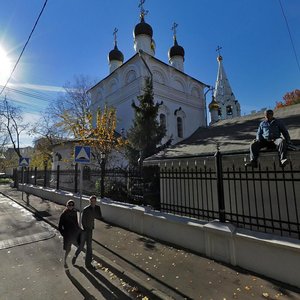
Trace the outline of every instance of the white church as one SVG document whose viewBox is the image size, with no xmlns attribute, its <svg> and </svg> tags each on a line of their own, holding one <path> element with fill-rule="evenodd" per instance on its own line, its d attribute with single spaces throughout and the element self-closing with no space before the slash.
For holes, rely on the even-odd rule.
<svg viewBox="0 0 300 300">
<path fill-rule="evenodd" d="M 173 145 L 187 138 L 200 127 L 207 127 L 207 109 L 205 101 L 204 90 L 208 85 L 190 76 L 184 72 L 185 50 L 177 41 L 176 30 L 177 24 L 173 24 L 173 44 L 168 52 L 168 64 L 155 57 L 155 46 L 152 27 L 145 20 L 145 11 L 143 7 L 144 0 L 140 2 L 140 21 L 135 27 L 133 33 L 135 54 L 124 63 L 124 57 L 117 45 L 117 30 L 114 31 L 114 48 L 108 54 L 109 74 L 89 90 L 92 100 L 92 111 L 96 113 L 98 107 L 102 108 L 106 105 L 115 107 L 117 111 L 117 131 L 126 135 L 126 131 L 131 127 L 134 116 L 134 112 L 131 105 L 134 100 L 138 105 L 137 96 L 142 95 L 146 77 L 152 78 L 153 84 L 154 101 L 163 103 L 160 107 L 158 118 L 159 122 L 163 123 L 166 129 L 166 136 L 162 142 L 172 138 Z M 211 124 L 219 120 L 240 116 L 240 106 L 233 94 L 224 70 L 221 55 L 218 56 L 219 68 L 214 94 L 214 100 L 210 103 L 209 108 L 211 115 Z"/>
<path fill-rule="evenodd" d="M 176 33 L 177 24 L 173 24 L 173 44 L 168 52 L 168 64 L 155 57 L 155 46 L 152 27 L 145 22 L 145 11 L 143 7 L 144 0 L 140 0 L 140 21 L 135 27 L 133 32 L 135 53 L 131 58 L 124 62 L 124 56 L 117 46 L 117 29 L 114 30 L 114 48 L 108 54 L 109 74 L 89 90 L 92 100 L 91 110 L 95 115 L 98 108 L 102 108 L 106 105 L 115 107 L 117 112 L 117 132 L 125 136 L 127 131 L 133 125 L 134 111 L 131 105 L 133 101 L 138 105 L 137 97 L 142 95 L 146 77 L 152 78 L 153 84 L 154 101 L 161 104 L 157 120 L 166 127 L 166 137 L 162 140 L 163 144 L 171 138 L 173 145 L 189 137 L 199 128 L 206 128 L 208 123 L 207 109 L 205 95 L 212 87 L 190 76 L 184 72 L 185 51 L 183 47 L 178 44 Z M 208 106 L 210 113 L 210 124 L 214 124 L 220 120 L 229 119 L 240 116 L 240 106 L 232 91 L 222 63 L 222 58 L 219 52 L 218 61 L 218 72 L 212 101 Z M 56 169 L 58 164 L 63 169 L 73 168 L 68 158 L 72 157 L 72 152 L 77 141 L 71 140 L 67 142 L 57 144 L 53 149 L 53 160 L 52 169 Z M 112 161 L 120 165 L 125 164 L 123 157 L 116 156 Z"/>
</svg>

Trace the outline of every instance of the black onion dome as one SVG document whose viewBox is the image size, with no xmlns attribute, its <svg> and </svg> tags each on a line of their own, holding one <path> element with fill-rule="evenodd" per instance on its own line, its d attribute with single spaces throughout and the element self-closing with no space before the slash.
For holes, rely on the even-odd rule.
<svg viewBox="0 0 300 300">
<path fill-rule="evenodd" d="M 124 56 L 122 52 L 117 48 L 117 45 L 115 45 L 114 49 L 109 52 L 109 61 L 116 60 L 123 62 L 124 60 Z"/>
<path fill-rule="evenodd" d="M 144 21 L 144 17 L 141 17 L 141 19 L 140 23 L 137 24 L 134 29 L 134 36 L 140 35 L 143 34 L 150 36 L 152 39 L 153 33 L 152 27 L 149 24 Z"/>
<path fill-rule="evenodd" d="M 176 38 L 174 40 L 174 44 L 169 50 L 169 58 L 171 58 L 175 56 L 182 56 L 184 59 L 185 52 L 183 47 L 179 45 L 178 44 Z"/>
</svg>

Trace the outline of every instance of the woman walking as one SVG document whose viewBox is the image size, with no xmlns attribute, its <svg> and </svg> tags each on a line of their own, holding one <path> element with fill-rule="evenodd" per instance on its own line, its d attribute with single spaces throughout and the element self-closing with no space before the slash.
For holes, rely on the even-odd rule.
<svg viewBox="0 0 300 300">
<path fill-rule="evenodd" d="M 67 258 L 69 253 L 70 253 L 72 243 L 73 244 L 77 246 L 78 246 L 80 242 L 81 229 L 79 226 L 77 217 L 77 213 L 74 207 L 75 204 L 73 200 L 69 200 L 66 205 L 66 207 L 60 217 L 59 224 L 59 230 L 61 234 L 63 237 L 63 248 L 65 251 L 64 263 L 64 267 L 67 268 L 68 267 L 67 262 Z"/>
</svg>

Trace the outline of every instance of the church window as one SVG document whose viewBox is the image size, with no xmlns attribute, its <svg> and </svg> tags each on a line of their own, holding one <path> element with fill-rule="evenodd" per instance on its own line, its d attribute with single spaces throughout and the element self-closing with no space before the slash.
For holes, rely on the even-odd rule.
<svg viewBox="0 0 300 300">
<path fill-rule="evenodd" d="M 218 116 L 222 116 L 222 113 L 221 108 L 218 108 Z"/>
<path fill-rule="evenodd" d="M 177 134 L 179 138 L 183 138 L 183 122 L 181 117 L 177 117 Z"/>
<path fill-rule="evenodd" d="M 128 84 L 136 79 L 137 76 L 135 71 L 133 70 L 131 70 L 126 74 L 125 79 L 126 84 Z"/>
<path fill-rule="evenodd" d="M 166 115 L 161 113 L 159 117 L 160 119 L 160 125 L 163 126 L 164 129 L 166 129 Z"/>
<path fill-rule="evenodd" d="M 229 106 L 226 106 L 226 111 L 227 115 L 232 115 L 233 113 L 233 109 L 231 105 L 227 105 Z"/>
</svg>

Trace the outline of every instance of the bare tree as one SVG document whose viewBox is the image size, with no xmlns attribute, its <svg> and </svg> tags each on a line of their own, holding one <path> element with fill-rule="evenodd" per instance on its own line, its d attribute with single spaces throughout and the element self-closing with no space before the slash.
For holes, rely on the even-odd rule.
<svg viewBox="0 0 300 300">
<path fill-rule="evenodd" d="M 53 103 L 49 107 L 48 111 L 55 123 L 57 128 L 68 136 L 72 133 L 74 137 L 78 137 L 79 133 L 75 129 L 85 127 L 88 122 L 88 116 L 90 113 L 91 100 L 90 96 L 87 92 L 88 88 L 90 88 L 91 84 L 88 78 L 82 75 L 76 77 L 72 83 L 68 82 L 64 87 L 65 93 L 60 97 Z"/>
<path fill-rule="evenodd" d="M 20 150 L 20 136 L 22 132 L 28 128 L 28 124 L 24 124 L 22 116 L 22 112 L 20 108 L 8 102 L 6 97 L 3 102 L 0 106 L 0 117 L 1 129 L 7 130 L 2 139 L 6 144 L 11 143 L 15 152 L 19 156 L 17 157 L 22 157 Z M 5 136 L 6 133 L 6 138 Z"/>
</svg>

